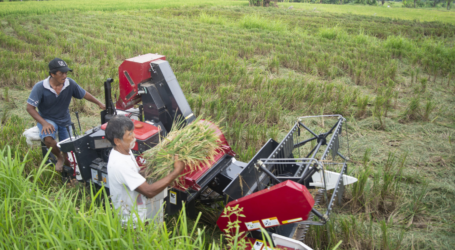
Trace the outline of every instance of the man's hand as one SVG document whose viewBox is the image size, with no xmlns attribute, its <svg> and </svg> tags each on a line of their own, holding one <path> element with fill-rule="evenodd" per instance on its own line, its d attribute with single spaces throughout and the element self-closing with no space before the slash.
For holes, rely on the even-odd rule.
<svg viewBox="0 0 455 250">
<path fill-rule="evenodd" d="M 179 174 L 184 170 L 185 166 L 183 162 L 178 160 L 178 155 L 174 155 L 174 171 Z"/>
<path fill-rule="evenodd" d="M 42 133 L 48 134 L 52 134 L 55 130 L 54 126 L 47 122 L 43 123 L 42 122 L 43 128 L 41 132 Z"/>
<path fill-rule="evenodd" d="M 172 173 L 165 177 L 157 181 L 152 184 L 148 184 L 146 181 L 139 186 L 135 190 L 148 198 L 152 198 L 157 195 L 173 182 L 175 179 L 179 177 L 180 173 L 184 170 L 185 166 L 184 162 L 178 160 L 178 155 L 174 155 L 174 169 Z"/>
<path fill-rule="evenodd" d="M 104 104 L 98 100 L 88 92 L 87 91 L 84 97 L 84 99 L 85 99 L 99 106 L 100 109 L 105 110 L 106 108 Z"/>
</svg>

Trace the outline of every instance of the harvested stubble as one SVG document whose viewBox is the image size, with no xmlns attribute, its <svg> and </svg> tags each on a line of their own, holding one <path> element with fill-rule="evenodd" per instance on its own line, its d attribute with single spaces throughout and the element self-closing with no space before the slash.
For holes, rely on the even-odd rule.
<svg viewBox="0 0 455 250">
<path fill-rule="evenodd" d="M 212 161 L 221 148 L 213 123 L 199 119 L 184 127 L 183 123 L 175 123 L 172 130 L 159 144 L 143 153 L 143 157 L 147 163 L 145 175 L 148 180 L 158 180 L 166 176 L 173 171 L 174 157 L 177 154 L 180 161 L 186 165 L 184 173 L 189 173 L 199 169 Z"/>
</svg>

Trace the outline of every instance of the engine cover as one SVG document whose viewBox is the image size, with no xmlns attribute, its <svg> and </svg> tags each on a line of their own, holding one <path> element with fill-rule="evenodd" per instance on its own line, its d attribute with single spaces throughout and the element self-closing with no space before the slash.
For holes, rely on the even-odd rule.
<svg viewBox="0 0 455 250">
<path fill-rule="evenodd" d="M 119 86 L 120 94 L 116 104 L 117 109 L 125 110 L 132 107 L 141 101 L 141 97 L 138 93 L 138 88 L 139 84 L 143 83 L 151 79 L 150 62 L 158 60 L 166 60 L 165 56 L 156 54 L 148 54 L 142 55 L 135 57 L 127 59 L 120 65 L 118 69 L 119 79 Z"/>
</svg>

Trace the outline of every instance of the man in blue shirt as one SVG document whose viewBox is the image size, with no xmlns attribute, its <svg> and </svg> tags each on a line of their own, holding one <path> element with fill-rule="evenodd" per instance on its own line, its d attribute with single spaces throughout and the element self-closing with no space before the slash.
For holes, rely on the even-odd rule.
<svg viewBox="0 0 455 250">
<path fill-rule="evenodd" d="M 40 135 L 41 139 L 48 148 L 52 147 L 51 151 L 57 158 L 57 162 L 55 166 L 56 171 L 62 172 L 64 163 L 69 165 L 68 159 L 62 155 L 57 145 L 56 138 L 57 131 L 60 141 L 67 139 L 70 136 L 67 131 L 66 126 L 71 126 L 71 119 L 68 107 L 72 97 L 80 99 L 84 98 L 89 101 L 98 105 L 101 109 L 105 110 L 105 105 L 99 101 L 89 93 L 82 88 L 72 79 L 67 77 L 67 71 L 73 72 L 62 59 L 54 58 L 49 64 L 49 77 L 46 79 L 35 84 L 27 101 L 27 112 L 37 121 L 37 125 L 40 130 Z M 39 112 L 35 109 L 38 107 Z"/>
</svg>

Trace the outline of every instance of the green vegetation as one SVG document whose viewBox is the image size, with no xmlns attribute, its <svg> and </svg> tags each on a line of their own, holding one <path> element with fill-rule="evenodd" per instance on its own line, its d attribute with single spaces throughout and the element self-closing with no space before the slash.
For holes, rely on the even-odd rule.
<svg viewBox="0 0 455 250">
<path fill-rule="evenodd" d="M 245 3 L 240 1 L 218 0 L 175 0 L 171 1 L 161 0 L 134 0 L 134 3 L 128 0 L 116 0 L 115 3 L 109 0 L 92 1 L 88 0 L 66 0 L 62 1 L 43 1 L 37 2 L 33 1 L 27 2 L 15 2 L 1 3 L 0 16 L 12 15 L 49 14 L 64 11 L 117 11 L 140 10 L 170 8 L 181 7 L 202 6 L 237 5 L 245 5 Z"/>
<path fill-rule="evenodd" d="M 69 75 L 91 93 L 103 99 L 103 81 L 108 77 L 117 78 L 117 68 L 124 59 L 149 52 L 166 55 L 194 112 L 222 120 L 227 140 L 243 161 L 249 160 L 268 138 L 280 139 L 297 116 L 339 113 L 347 118 L 351 151 L 350 174 L 357 176 L 359 182 L 347 188 L 344 207 L 336 207 L 337 217 L 326 227 L 312 227 L 305 242 L 318 250 L 333 247 L 342 239 L 339 249 L 451 249 L 455 242 L 455 153 L 453 140 L 455 129 L 454 97 L 455 83 L 454 15 L 448 11 L 344 5 L 326 5 L 279 3 L 279 8 L 248 7 L 248 1 L 190 2 L 183 8 L 177 7 L 181 2 L 124 2 L 119 0 L 117 5 L 103 1 L 86 5 L 79 1 L 11 3 L 2 3 L 0 23 L 0 115 L 2 126 L 0 133 L 0 148 L 11 145 L 18 158 L 23 158 L 27 151 L 25 139 L 20 137 L 22 131 L 33 123 L 24 109 L 26 99 L 33 84 L 47 76 L 47 63 L 56 56 L 63 58 L 75 71 Z M 81 120 L 84 130 L 99 123 L 99 111 L 91 104 L 76 99 L 70 109 L 84 114 Z M 39 149 L 35 148 L 30 151 L 23 175 L 34 180 L 41 158 Z M 77 212 L 74 218 L 63 217 L 68 221 L 81 220 L 75 227 L 86 234 L 90 230 L 82 220 L 87 218 Z M 95 213 L 107 213 L 101 208 L 91 208 L 94 220 L 102 220 Z M 21 224 L 24 217 L 9 216 L 8 221 Z M 63 189 L 46 195 L 69 195 Z M 91 243 L 104 238 L 91 233 Z M 67 200 L 46 198 L 70 206 Z M 17 234 L 29 232 L 23 227 L 18 227 Z M 44 240 L 56 233 L 41 233 Z M 40 244 L 36 238 L 27 238 L 33 244 Z M 99 231 L 106 227 L 95 221 Z M 56 182 L 53 178 L 50 186 L 55 189 Z M 113 231 L 107 230 L 98 233 L 106 235 Z M 2 229 L 2 235 L 11 235 Z"/>
<path fill-rule="evenodd" d="M 19 153 L 13 154 L 8 146 L 0 150 L 0 194 L 2 198 L 0 225 L 0 230 L 2 237 L 0 244 L 1 249 L 25 249 L 31 247 L 38 249 L 47 249 L 51 248 L 60 249 L 135 249 L 139 248 L 156 249 L 223 249 L 222 245 L 216 244 L 214 240 L 205 239 L 204 230 L 197 228 L 197 223 L 191 228 L 188 223 L 184 208 L 170 231 L 166 224 L 157 225 L 152 222 L 148 226 L 141 222 L 134 229 L 133 225 L 123 226 L 120 217 L 116 215 L 118 211 L 112 209 L 103 188 L 95 194 L 93 190 L 70 188 L 64 186 L 58 187 L 52 186 L 54 172 L 47 169 L 43 163 L 31 171 L 28 176 L 24 176 L 25 165 L 27 157 L 21 158 Z"/>
</svg>

